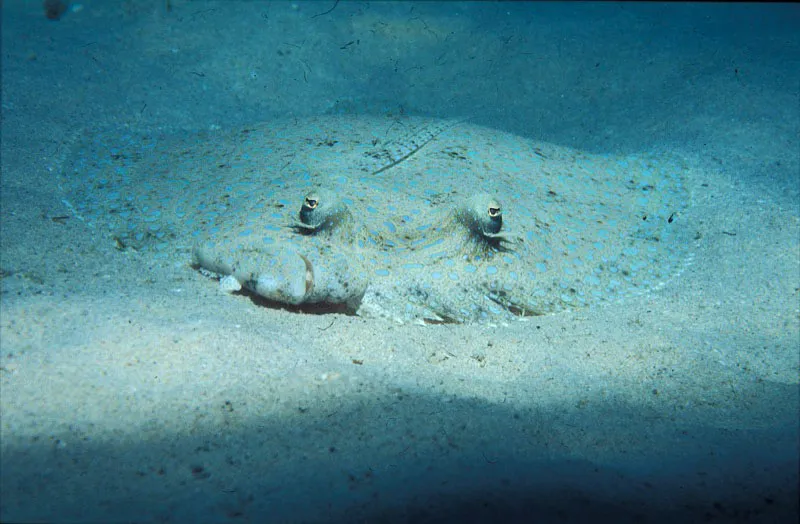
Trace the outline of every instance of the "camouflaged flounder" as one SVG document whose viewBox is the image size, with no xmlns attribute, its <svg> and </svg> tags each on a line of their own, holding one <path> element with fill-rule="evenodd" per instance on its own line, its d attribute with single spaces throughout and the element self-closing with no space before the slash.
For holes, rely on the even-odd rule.
<svg viewBox="0 0 800 524">
<path fill-rule="evenodd" d="M 275 303 L 302 307 L 311 304 L 402 321 L 479 322 L 539 315 L 612 301 L 660 287 L 691 260 L 692 240 L 685 223 L 689 202 L 686 168 L 666 155 L 605 156 L 584 153 L 461 122 L 413 118 L 395 120 L 370 117 L 321 117 L 302 120 L 280 120 L 231 131 L 114 137 L 97 133 L 79 149 L 68 175 L 78 212 L 86 221 L 107 230 L 120 246 L 150 251 L 156 258 L 186 259 L 190 249 L 193 266 L 222 277 L 230 290 L 242 287 Z"/>
</svg>

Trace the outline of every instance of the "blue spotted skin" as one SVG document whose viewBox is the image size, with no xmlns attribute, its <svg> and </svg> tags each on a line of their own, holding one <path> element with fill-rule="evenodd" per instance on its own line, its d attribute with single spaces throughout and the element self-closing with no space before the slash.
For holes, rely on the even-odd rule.
<svg viewBox="0 0 800 524">
<path fill-rule="evenodd" d="M 80 216 L 124 245 L 151 253 L 155 258 L 185 260 L 189 249 L 195 265 L 222 276 L 233 275 L 243 286 L 274 301 L 290 304 L 324 303 L 343 304 L 359 314 L 402 321 L 489 322 L 550 313 L 614 301 L 660 287 L 690 262 L 693 241 L 684 219 L 689 212 L 688 169 L 668 155 L 609 156 L 584 153 L 461 122 L 408 118 L 400 121 L 368 117 L 321 117 L 298 121 L 275 121 L 232 131 L 116 136 L 95 133 L 79 147 L 65 181 Z M 347 211 L 336 227 L 314 230 L 302 225 L 299 212 L 306 196 L 318 192 L 335 202 L 334 209 Z M 503 226 L 479 236 L 467 217 L 499 205 Z"/>
</svg>

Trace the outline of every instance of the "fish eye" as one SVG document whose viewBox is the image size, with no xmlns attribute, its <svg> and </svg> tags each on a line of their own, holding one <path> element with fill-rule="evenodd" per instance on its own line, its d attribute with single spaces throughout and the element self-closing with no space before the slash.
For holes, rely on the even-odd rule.
<svg viewBox="0 0 800 524">
<path fill-rule="evenodd" d="M 488 209 L 488 213 L 489 217 L 494 218 L 500 216 L 502 212 L 500 207 L 498 206 L 499 207 L 490 206 Z"/>
<path fill-rule="evenodd" d="M 307 208 L 311 209 L 315 209 L 318 206 L 319 200 L 313 197 L 310 197 L 310 196 L 305 198 L 305 200 L 304 204 Z"/>
</svg>

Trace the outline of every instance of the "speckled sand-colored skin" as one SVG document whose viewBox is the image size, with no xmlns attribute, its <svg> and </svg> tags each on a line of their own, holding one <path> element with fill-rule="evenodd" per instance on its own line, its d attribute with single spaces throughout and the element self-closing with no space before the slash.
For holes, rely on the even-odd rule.
<svg viewBox="0 0 800 524">
<path fill-rule="evenodd" d="M 221 276 L 232 275 L 245 288 L 279 304 L 344 306 L 357 314 L 400 321 L 475 322 L 512 319 L 603 303 L 660 287 L 691 260 L 691 239 L 683 221 L 689 202 L 685 168 L 662 154 L 631 157 L 596 156 L 537 142 L 460 121 L 358 117 L 322 117 L 299 121 L 281 120 L 232 131 L 131 138 L 96 176 L 105 178 L 99 189 L 80 191 L 79 211 L 112 232 L 123 246 L 152 250 L 157 257 L 183 256 L 191 248 L 194 266 Z M 77 155 L 76 166 L 86 167 L 100 153 L 101 134 Z M 138 143 L 139 156 L 124 152 Z"/>
</svg>

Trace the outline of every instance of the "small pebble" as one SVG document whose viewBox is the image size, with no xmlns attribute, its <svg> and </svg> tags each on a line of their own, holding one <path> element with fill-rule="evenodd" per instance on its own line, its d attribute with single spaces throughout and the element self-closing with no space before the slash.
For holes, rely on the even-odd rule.
<svg viewBox="0 0 800 524">
<path fill-rule="evenodd" d="M 231 293 L 235 292 L 240 291 L 242 287 L 238 280 L 232 275 L 228 275 L 221 279 L 219 284 L 220 286 L 220 290 L 227 293 Z"/>
</svg>

